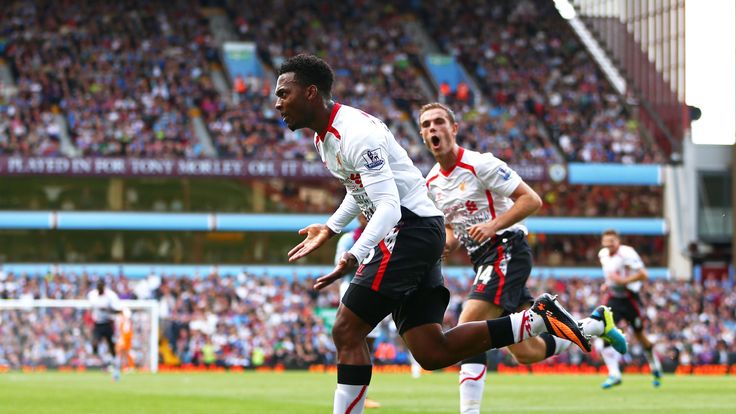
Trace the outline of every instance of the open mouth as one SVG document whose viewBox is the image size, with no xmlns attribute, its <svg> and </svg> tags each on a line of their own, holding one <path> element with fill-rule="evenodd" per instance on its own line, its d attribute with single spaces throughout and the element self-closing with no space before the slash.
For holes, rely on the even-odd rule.
<svg viewBox="0 0 736 414">
<path fill-rule="evenodd" d="M 440 143 L 440 138 L 437 136 L 435 135 L 430 138 L 430 141 L 432 148 L 436 149 L 439 147 Z"/>
</svg>

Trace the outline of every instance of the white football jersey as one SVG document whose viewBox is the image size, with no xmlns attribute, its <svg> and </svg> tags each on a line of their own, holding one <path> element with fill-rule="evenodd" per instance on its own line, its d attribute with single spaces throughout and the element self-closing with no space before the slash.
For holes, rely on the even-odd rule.
<svg viewBox="0 0 736 414">
<path fill-rule="evenodd" d="M 335 103 L 332 111 L 328 128 L 324 136 L 315 133 L 315 146 L 322 160 L 333 175 L 345 185 L 348 194 L 352 195 L 365 216 L 369 221 L 376 208 L 364 189 L 366 185 L 391 179 L 395 181 L 398 190 L 401 206 L 421 217 L 441 216 L 442 214 L 429 199 L 421 172 L 413 164 L 405 150 L 398 144 L 390 131 L 382 121 L 356 108 Z"/>
<path fill-rule="evenodd" d="M 114 319 L 116 311 L 121 311 L 121 306 L 118 295 L 110 289 L 106 288 L 101 296 L 96 288 L 89 292 L 87 297 L 91 304 L 91 316 L 95 323 L 105 323 L 112 322 Z"/>
<path fill-rule="evenodd" d="M 482 245 L 474 240 L 468 233 L 469 228 L 477 223 L 488 222 L 509 210 L 514 203 L 510 196 L 522 182 L 521 177 L 504 162 L 489 153 L 481 153 L 460 148 L 457 155 L 457 163 L 448 171 L 443 171 L 438 162 L 428 174 L 426 182 L 431 197 L 439 209 L 443 211 L 446 223 L 450 225 L 455 235 L 470 255 Z M 512 230 L 527 232 L 527 228 L 521 223 L 516 223 L 508 228 L 500 229 L 497 234 Z"/>
<path fill-rule="evenodd" d="M 610 294 L 615 297 L 627 297 L 626 291 L 639 292 L 643 282 L 638 281 L 623 285 L 615 284 L 609 280 L 607 276 L 612 273 L 619 273 L 620 276 L 626 277 L 645 267 L 639 255 L 632 247 L 625 245 L 620 245 L 616 253 L 611 255 L 608 248 L 602 248 L 598 254 Z"/>
</svg>

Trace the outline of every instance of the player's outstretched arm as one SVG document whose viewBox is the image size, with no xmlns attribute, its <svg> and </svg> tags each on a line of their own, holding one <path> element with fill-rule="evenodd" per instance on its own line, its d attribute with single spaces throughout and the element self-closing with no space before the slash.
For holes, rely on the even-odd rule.
<svg viewBox="0 0 736 414">
<path fill-rule="evenodd" d="M 306 235 L 306 238 L 300 243 L 288 252 L 288 258 L 289 262 L 293 262 L 301 258 L 306 256 L 318 248 L 335 234 L 326 224 L 313 224 L 298 231 L 299 235 Z"/>
</svg>

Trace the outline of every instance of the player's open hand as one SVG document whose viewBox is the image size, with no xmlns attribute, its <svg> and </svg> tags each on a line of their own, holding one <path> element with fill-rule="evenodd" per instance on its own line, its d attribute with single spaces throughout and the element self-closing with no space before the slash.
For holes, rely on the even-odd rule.
<svg viewBox="0 0 736 414">
<path fill-rule="evenodd" d="M 494 225 L 491 222 L 477 223 L 469 228 L 468 233 L 476 242 L 482 243 L 491 238 L 495 235 L 496 230 Z"/>
<path fill-rule="evenodd" d="M 299 230 L 298 234 L 307 236 L 304 240 L 288 252 L 288 261 L 293 262 L 307 255 L 318 248 L 334 234 L 325 224 L 313 224 L 305 228 Z"/>
<path fill-rule="evenodd" d="M 317 279 L 314 285 L 314 290 L 320 290 L 328 286 L 335 281 L 339 279 L 354 268 L 357 264 L 357 259 L 350 252 L 345 252 L 332 272 Z"/>
</svg>

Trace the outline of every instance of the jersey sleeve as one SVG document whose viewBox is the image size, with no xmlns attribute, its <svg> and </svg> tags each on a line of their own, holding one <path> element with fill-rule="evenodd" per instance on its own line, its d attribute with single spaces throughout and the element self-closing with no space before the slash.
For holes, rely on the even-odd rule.
<svg viewBox="0 0 736 414">
<path fill-rule="evenodd" d="M 515 191 L 522 181 L 521 177 L 504 162 L 489 153 L 481 154 L 474 166 L 477 176 L 488 189 L 497 194 L 508 197 Z"/>
<path fill-rule="evenodd" d="M 340 233 L 344 227 L 350 223 L 360 213 L 360 209 L 353 196 L 347 194 L 338 208 L 329 218 L 325 224 L 335 233 Z"/>
<path fill-rule="evenodd" d="M 394 178 L 388 159 L 388 144 L 386 140 L 386 133 L 382 132 L 380 127 L 376 125 L 366 133 L 359 136 L 350 137 L 344 144 L 343 150 L 347 160 L 360 175 L 362 182 L 364 186 Z"/>
<path fill-rule="evenodd" d="M 624 265 L 632 270 L 638 270 L 644 268 L 644 264 L 639 255 L 633 248 L 628 248 L 630 249 L 626 249 L 626 253 L 624 256 Z"/>
<path fill-rule="evenodd" d="M 377 245 L 399 221 L 401 217 L 401 212 L 399 194 L 396 186 L 394 180 L 385 180 L 380 182 L 374 183 L 365 187 L 367 195 L 375 204 L 375 211 L 358 240 L 354 244 L 350 251 L 360 263 L 368 255 L 369 251 Z"/>
</svg>

